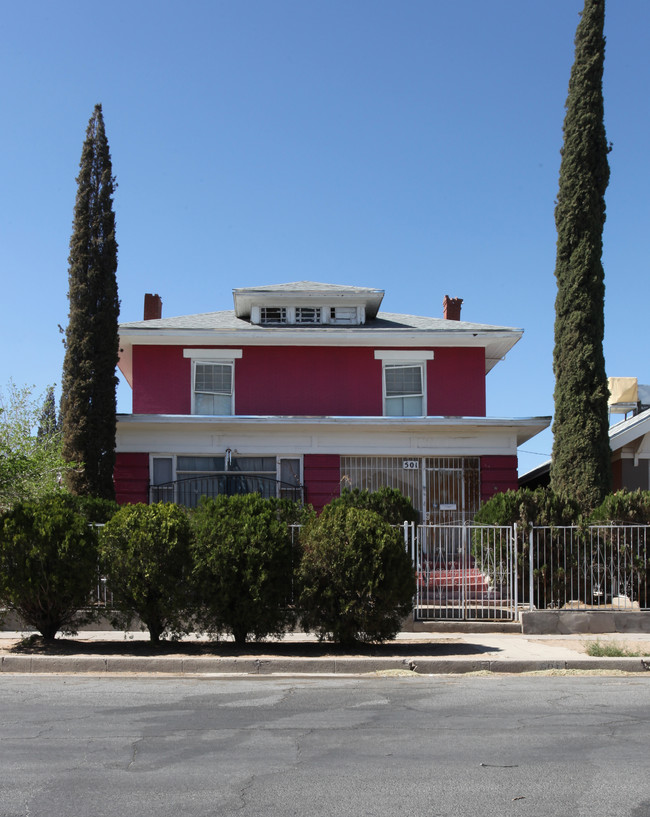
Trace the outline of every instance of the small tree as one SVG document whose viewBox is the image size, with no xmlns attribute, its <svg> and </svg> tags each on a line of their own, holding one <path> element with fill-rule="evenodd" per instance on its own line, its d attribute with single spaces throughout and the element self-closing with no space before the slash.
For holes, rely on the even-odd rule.
<svg viewBox="0 0 650 817">
<path fill-rule="evenodd" d="M 374 511 L 339 505 L 325 507 L 320 517 L 305 526 L 301 537 L 304 551 L 299 571 L 300 598 L 299 603 L 301 623 L 305 631 L 315 631 L 321 639 L 326 638 L 348 646 L 358 642 L 382 642 L 395 637 L 405 616 L 411 612 L 415 585 L 414 571 L 399 529 L 393 528 Z"/>
<path fill-rule="evenodd" d="M 60 425 L 58 420 L 54 395 L 54 387 L 50 386 L 47 390 L 46 396 L 40 416 L 37 434 L 38 441 L 51 440 L 57 436 L 60 438 Z"/>
<path fill-rule="evenodd" d="M 291 621 L 292 565 L 293 548 L 285 519 L 287 514 L 286 504 L 279 508 L 277 503 L 254 494 L 235 496 L 220 495 L 214 499 L 204 500 L 193 514 L 195 571 L 201 607 L 201 619 L 205 628 L 212 633 L 232 633 L 237 644 L 243 644 L 251 636 L 256 640 L 271 636 L 280 636 Z"/>
<path fill-rule="evenodd" d="M 113 202 L 115 183 L 101 105 L 96 105 L 88 126 L 82 152 L 69 257 L 69 320 L 66 332 L 61 404 L 61 421 L 64 441 L 63 452 L 66 459 L 81 465 L 68 473 L 68 486 L 73 493 L 94 495 L 114 499 L 113 473 L 115 460 L 116 403 L 119 303 L 116 277 L 117 263 L 117 248 Z"/>
<path fill-rule="evenodd" d="M 57 490 L 62 477 L 73 465 L 63 459 L 61 451 L 61 434 L 48 426 L 47 433 L 43 424 L 43 403 L 41 398 L 34 398 L 30 387 L 24 386 L 19 388 L 11 381 L 4 395 L 0 392 L 0 511 L 6 510 L 17 503 L 36 499 Z"/>
<path fill-rule="evenodd" d="M 149 630 L 151 642 L 158 642 L 166 633 L 176 637 L 188 631 L 191 620 L 191 576 L 192 568 L 190 551 L 191 529 L 186 509 L 176 505 L 159 503 L 152 505 L 137 504 L 122 506 L 103 527 L 100 534 L 100 549 L 102 568 L 114 597 L 117 609 L 111 618 L 115 626 L 127 629 L 136 614 Z"/>
<path fill-rule="evenodd" d="M 40 632 L 45 640 L 53 640 L 58 631 L 73 633 L 90 615 L 81 611 L 89 605 L 93 587 L 97 580 L 97 551 L 95 531 L 82 514 L 76 512 L 67 496 L 58 495 L 19 505 L 0 516 L 0 601 L 10 609 L 15 610 L 26 623 Z"/>
</svg>

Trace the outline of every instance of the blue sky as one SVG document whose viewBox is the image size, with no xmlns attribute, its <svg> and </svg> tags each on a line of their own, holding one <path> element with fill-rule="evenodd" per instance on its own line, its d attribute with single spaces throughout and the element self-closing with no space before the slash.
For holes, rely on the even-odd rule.
<svg viewBox="0 0 650 817">
<path fill-rule="evenodd" d="M 67 260 L 79 159 L 87 123 L 96 102 L 102 102 L 118 189 L 115 198 L 122 321 L 141 319 L 144 292 L 160 293 L 165 316 L 232 308 L 232 288 L 305 279 L 384 288 L 386 311 L 441 316 L 444 294 L 464 298 L 463 319 L 525 328 L 524 338 L 487 378 L 489 416 L 552 415 L 555 230 L 553 211 L 557 191 L 564 108 L 581 0 L 232 0 L 77 2 L 4 2 L 0 47 L 0 269 L 2 273 L 0 383 L 33 384 L 38 392 L 61 380 L 63 349 L 57 326 L 67 324 Z M 605 104 L 607 136 L 613 144 L 604 255 L 607 288 L 605 350 L 608 373 L 650 382 L 647 341 L 643 341 L 650 291 L 648 271 L 649 176 L 650 3 L 644 0 L 609 1 L 606 18 Z M 529 442 L 520 454 L 521 471 L 541 463 L 552 451 L 549 431 Z M 130 389 L 119 386 L 118 410 L 130 411 Z"/>
</svg>

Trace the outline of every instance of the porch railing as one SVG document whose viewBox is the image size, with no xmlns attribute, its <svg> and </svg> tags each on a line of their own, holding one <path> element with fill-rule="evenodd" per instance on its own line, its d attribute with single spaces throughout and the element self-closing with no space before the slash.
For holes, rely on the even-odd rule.
<svg viewBox="0 0 650 817">
<path fill-rule="evenodd" d="M 162 502 L 171 502 L 189 507 L 196 507 L 202 497 L 214 498 L 219 495 L 236 495 L 257 493 L 266 498 L 274 497 L 287 498 L 298 502 L 303 502 L 303 488 L 277 479 L 273 477 L 254 474 L 234 473 L 192 477 L 155 485 L 149 485 L 149 503 Z"/>
</svg>

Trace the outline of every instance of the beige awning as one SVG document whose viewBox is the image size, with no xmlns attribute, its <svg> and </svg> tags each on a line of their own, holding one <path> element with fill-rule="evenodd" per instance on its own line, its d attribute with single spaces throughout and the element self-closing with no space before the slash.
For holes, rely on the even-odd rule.
<svg viewBox="0 0 650 817">
<path fill-rule="evenodd" d="M 610 407 L 620 404 L 636 404 L 638 401 L 638 379 L 635 377 L 608 377 L 608 385 L 610 393 L 609 403 Z"/>
</svg>

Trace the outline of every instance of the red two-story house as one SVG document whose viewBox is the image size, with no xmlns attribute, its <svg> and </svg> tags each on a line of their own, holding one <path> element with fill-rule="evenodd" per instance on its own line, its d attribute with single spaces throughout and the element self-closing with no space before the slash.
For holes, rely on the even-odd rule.
<svg viewBox="0 0 650 817">
<path fill-rule="evenodd" d="M 299 282 L 234 290 L 234 310 L 163 319 L 159 296 L 145 296 L 145 320 L 120 325 L 120 369 L 133 390 L 133 413 L 118 415 L 115 484 L 119 502 L 172 500 L 193 506 L 204 493 L 259 491 L 262 495 L 299 496 L 319 510 L 345 486 L 375 489 L 387 484 L 408 494 L 426 522 L 469 520 L 483 501 L 499 491 L 517 487 L 517 447 L 548 426 L 550 418 L 502 419 L 486 418 L 485 377 L 523 335 L 519 329 L 460 321 L 460 299 L 445 298 L 442 319 L 379 312 L 384 291 L 371 288 Z"/>
</svg>

